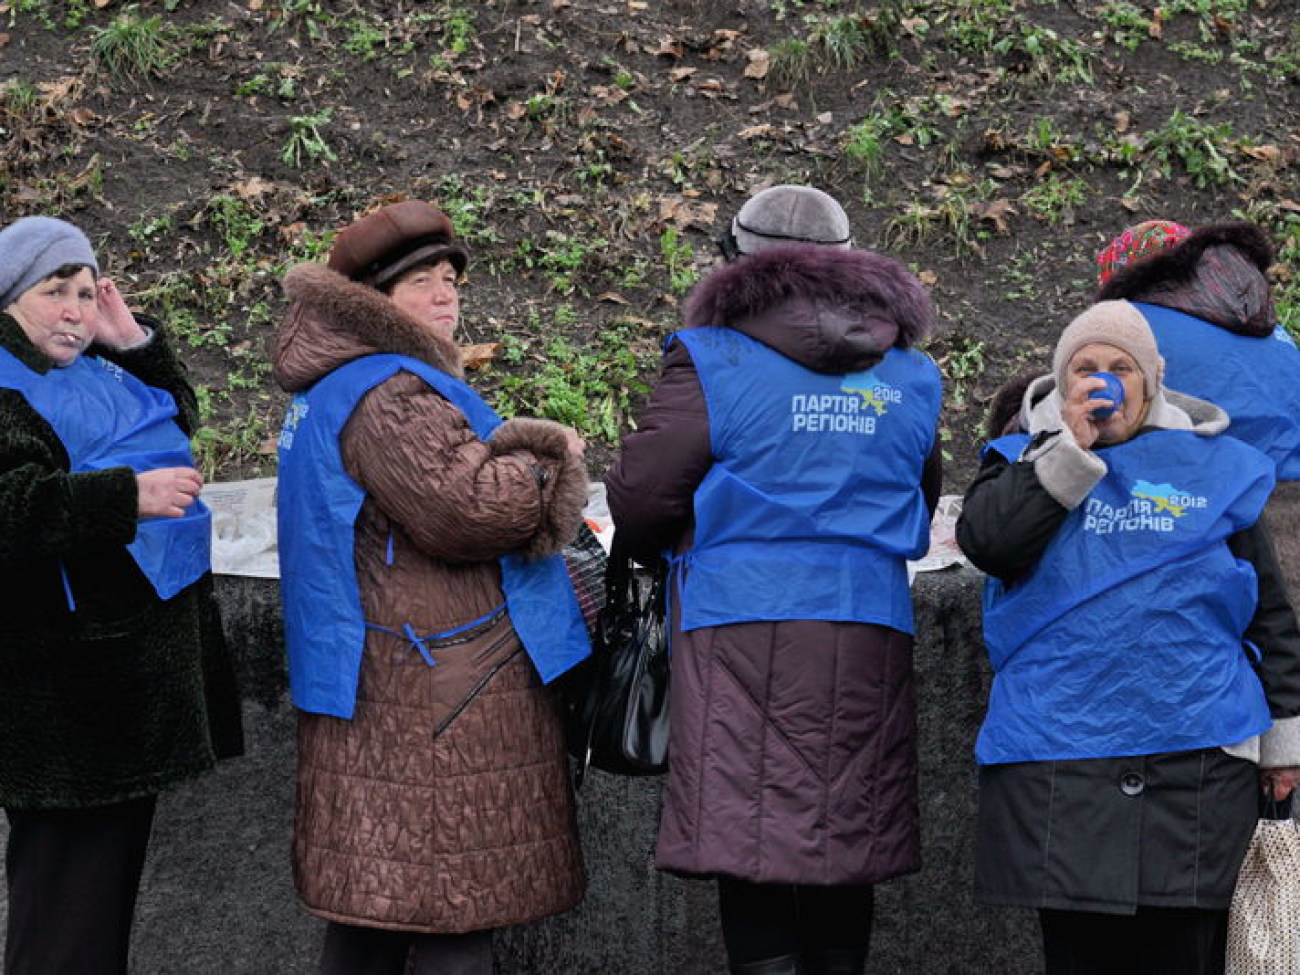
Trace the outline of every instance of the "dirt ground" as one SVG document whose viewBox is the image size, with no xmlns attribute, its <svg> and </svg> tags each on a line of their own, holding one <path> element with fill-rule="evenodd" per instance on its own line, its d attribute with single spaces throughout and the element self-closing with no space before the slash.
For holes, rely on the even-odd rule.
<svg viewBox="0 0 1300 975">
<path fill-rule="evenodd" d="M 538 411 L 587 426 L 595 475 L 632 419 L 688 284 L 716 260 L 712 239 L 750 192 L 774 182 L 811 182 L 837 195 L 851 213 L 856 244 L 903 258 L 932 290 L 938 327 L 927 347 L 947 377 L 943 427 L 948 493 L 960 493 L 973 470 L 986 401 L 1012 372 L 1046 361 L 1056 332 L 1090 301 L 1096 251 L 1124 226 L 1155 216 L 1196 224 L 1247 214 L 1268 228 L 1285 256 L 1300 251 L 1300 45 L 1294 0 L 957 0 L 811 3 L 795 0 L 482 0 L 466 4 L 305 0 L 171 0 L 126 7 L 115 0 L 0 0 L 0 223 L 28 213 L 55 213 L 85 226 L 132 298 L 181 322 L 187 353 L 210 410 L 204 460 L 218 479 L 273 473 L 272 440 L 283 404 L 265 369 L 265 342 L 284 308 L 276 281 L 290 262 L 320 257 L 332 231 L 379 200 L 423 196 L 452 212 L 474 255 L 462 298 L 466 342 L 496 345 L 476 378 L 507 411 Z M 152 68 L 114 58 L 120 51 L 125 16 L 161 41 L 164 53 Z M 1293 269 L 1283 262 L 1278 287 L 1291 288 Z"/>
</svg>

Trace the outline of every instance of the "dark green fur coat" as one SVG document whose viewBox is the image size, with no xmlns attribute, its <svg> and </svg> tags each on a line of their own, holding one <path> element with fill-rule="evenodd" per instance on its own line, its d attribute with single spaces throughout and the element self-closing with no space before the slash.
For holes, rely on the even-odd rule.
<svg viewBox="0 0 1300 975">
<path fill-rule="evenodd" d="M 134 474 L 126 467 L 71 475 L 67 454 L 52 428 L 14 390 L 0 389 L 0 805 L 12 808 L 72 808 L 99 805 L 155 794 L 170 784 L 210 769 L 217 759 L 242 752 L 238 695 L 209 575 L 166 602 L 159 598 L 124 546 L 136 536 L 137 494 Z M 139 351 L 115 352 L 93 346 L 87 353 L 108 357 L 148 384 L 169 391 L 179 404 L 181 428 L 192 433 L 197 406 L 181 365 L 155 323 L 153 339 Z M 29 342 L 14 319 L 0 313 L 0 345 L 37 371 L 47 371 L 53 364 Z M 59 565 L 63 565 L 76 608 L 72 610 Z"/>
</svg>

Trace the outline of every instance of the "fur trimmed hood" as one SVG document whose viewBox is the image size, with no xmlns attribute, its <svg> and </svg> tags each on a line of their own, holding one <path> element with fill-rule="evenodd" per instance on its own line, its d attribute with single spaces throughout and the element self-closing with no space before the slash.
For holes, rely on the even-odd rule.
<svg viewBox="0 0 1300 975">
<path fill-rule="evenodd" d="M 907 348 L 929 334 L 932 324 L 929 295 L 919 281 L 897 260 L 865 250 L 842 250 L 812 245 L 791 245 L 748 255 L 709 274 L 688 296 L 682 309 L 686 327 L 723 327 L 735 329 L 769 346 L 806 367 L 821 372 L 841 372 L 869 368 L 891 347 Z"/>
<path fill-rule="evenodd" d="M 1176 246 L 1151 254 L 1118 270 L 1097 292 L 1096 301 L 1116 299 L 1143 301 L 1191 314 L 1238 334 L 1259 337 L 1270 335 L 1274 326 L 1268 281 L 1265 273 L 1274 261 L 1274 250 L 1265 232 L 1252 222 L 1236 221 L 1203 226 L 1192 231 L 1186 240 Z"/>
<path fill-rule="evenodd" d="M 272 354 L 274 378 L 283 389 L 292 393 L 307 388 L 327 373 L 357 358 L 375 353 L 391 353 L 414 357 L 460 379 L 464 373 L 459 349 L 425 329 L 414 319 L 400 311 L 384 293 L 355 282 L 321 264 L 300 264 L 287 271 L 282 286 L 292 305 L 275 339 Z"/>
</svg>

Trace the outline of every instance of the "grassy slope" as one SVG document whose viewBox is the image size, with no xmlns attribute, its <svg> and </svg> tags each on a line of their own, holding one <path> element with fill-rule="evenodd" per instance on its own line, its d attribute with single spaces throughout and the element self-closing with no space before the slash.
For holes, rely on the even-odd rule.
<svg viewBox="0 0 1300 975">
<path fill-rule="evenodd" d="M 283 308 L 275 281 L 291 261 L 320 258 L 335 228 L 380 198 L 423 195 L 452 212 L 475 257 L 464 297 L 467 341 L 496 344 L 479 378 L 505 411 L 543 413 L 585 428 L 598 468 L 633 415 L 681 296 L 714 259 L 711 237 L 751 190 L 774 181 L 814 181 L 846 201 L 859 242 L 905 258 L 932 288 L 941 328 L 929 347 L 948 379 L 944 434 L 950 458 L 949 490 L 959 490 L 970 470 L 984 404 L 1000 382 L 1023 365 L 1042 361 L 1058 328 L 1089 300 L 1093 253 L 1122 226 L 1154 215 L 1195 223 L 1242 215 L 1261 221 L 1279 243 L 1279 317 L 1299 331 L 1300 36 L 1292 0 L 895 0 L 876 3 L 782 0 L 486 0 L 474 3 L 330 3 L 323 0 L 174 0 L 128 7 L 114 0 L 0 0 L 0 220 L 34 212 L 64 215 L 90 229 L 129 295 L 170 320 L 183 337 L 210 412 L 201 447 L 209 473 L 225 478 L 273 472 L 270 442 L 283 402 L 268 378 L 264 344 Z"/>
</svg>

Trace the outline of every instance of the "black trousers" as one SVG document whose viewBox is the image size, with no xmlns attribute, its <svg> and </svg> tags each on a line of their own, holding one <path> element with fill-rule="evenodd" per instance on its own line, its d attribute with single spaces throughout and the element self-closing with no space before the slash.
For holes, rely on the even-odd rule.
<svg viewBox="0 0 1300 975">
<path fill-rule="evenodd" d="M 829 950 L 866 952 L 870 941 L 875 892 L 871 886 L 819 886 L 753 883 L 721 876 L 717 881 L 722 932 L 729 960 L 733 966 L 770 958 Z"/>
<path fill-rule="evenodd" d="M 1135 915 L 1119 915 L 1057 910 L 1040 910 L 1047 975 L 1223 975 L 1225 966 L 1227 910 L 1139 907 Z"/>
<path fill-rule="evenodd" d="M 155 796 L 114 805 L 74 810 L 5 810 L 10 827 L 6 856 L 8 917 L 4 975 L 126 975 L 132 921 L 156 804 Z"/>
<path fill-rule="evenodd" d="M 386 930 L 329 922 L 326 928 L 319 975 L 487 975 L 493 971 L 492 932 L 488 930 L 459 934 L 440 935 Z"/>
</svg>

